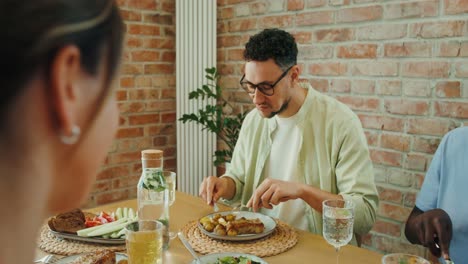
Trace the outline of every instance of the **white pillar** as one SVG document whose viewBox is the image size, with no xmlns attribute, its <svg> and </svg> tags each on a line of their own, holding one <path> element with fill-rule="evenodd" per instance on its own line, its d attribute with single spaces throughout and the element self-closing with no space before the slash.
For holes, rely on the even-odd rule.
<svg viewBox="0 0 468 264">
<path fill-rule="evenodd" d="M 184 114 L 196 112 L 207 103 L 213 104 L 206 99 L 202 102 L 188 101 L 188 93 L 198 88 L 206 82 L 205 75 L 205 68 L 216 66 L 216 53 L 217 5 L 216 0 L 176 0 L 176 74 L 177 120 Z M 216 148 L 216 136 L 212 133 L 202 129 L 198 124 L 177 122 L 177 168 L 178 190 L 198 196 L 199 185 L 204 176 L 215 175 L 215 169 L 213 165 L 213 155 Z"/>
</svg>

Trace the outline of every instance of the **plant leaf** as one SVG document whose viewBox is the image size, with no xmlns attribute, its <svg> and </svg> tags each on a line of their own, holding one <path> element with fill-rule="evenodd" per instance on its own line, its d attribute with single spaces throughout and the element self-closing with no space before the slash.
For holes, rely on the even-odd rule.
<svg viewBox="0 0 468 264">
<path fill-rule="evenodd" d="M 217 100 L 213 103 L 209 103 L 195 112 L 196 113 L 184 114 L 178 120 L 184 123 L 189 122 L 193 122 L 200 125 L 202 130 L 207 130 L 217 135 L 218 139 L 222 141 L 226 144 L 227 148 L 222 150 L 216 150 L 214 154 L 214 165 L 217 166 L 227 161 L 230 161 L 232 156 L 233 150 L 237 141 L 242 123 L 247 113 L 241 113 L 232 115 L 228 115 L 222 111 L 223 109 L 230 104 L 223 94 L 222 88 L 219 84 L 218 81 L 220 77 L 219 73 L 215 67 L 205 68 L 205 74 L 206 82 L 200 87 L 189 93 L 189 100 L 193 100 L 202 101 L 209 98 L 213 98 Z"/>
<path fill-rule="evenodd" d="M 205 70 L 208 74 L 212 75 L 216 72 L 216 68 L 214 67 L 210 68 L 206 68 Z"/>
</svg>

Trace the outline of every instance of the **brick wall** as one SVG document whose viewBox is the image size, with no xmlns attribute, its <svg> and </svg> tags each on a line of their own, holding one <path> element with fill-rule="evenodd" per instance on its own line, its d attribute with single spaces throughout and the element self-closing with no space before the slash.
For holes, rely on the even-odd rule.
<svg viewBox="0 0 468 264">
<path fill-rule="evenodd" d="M 117 83 L 118 87 L 117 94 L 121 113 L 120 118 L 120 126 L 115 140 L 100 174 L 98 176 L 91 195 L 86 206 L 92 206 L 129 198 L 136 197 L 136 187 L 141 171 L 140 153 L 142 149 L 155 148 L 164 150 L 165 161 L 165 169 L 176 170 L 176 126 L 175 53 L 175 0 L 118 0 L 126 26 L 126 38 L 121 73 Z"/>
<path fill-rule="evenodd" d="M 309 81 L 316 89 L 334 97 L 351 107 L 360 117 L 368 139 L 381 201 L 376 224 L 370 234 L 365 237 L 363 246 L 381 252 L 409 252 L 422 255 L 427 254 L 422 248 L 409 244 L 404 237 L 404 223 L 414 203 L 432 156 L 444 134 L 462 124 L 468 124 L 468 23 L 468 0 L 383 1 L 379 0 L 218 0 L 218 67 L 223 75 L 222 84 L 233 101 L 237 101 L 245 111 L 252 108 L 250 99 L 239 87 L 238 82 L 242 74 L 242 49 L 249 36 L 267 27 L 278 27 L 293 32 L 299 44 L 299 62 L 303 70 L 303 78 Z"/>
</svg>

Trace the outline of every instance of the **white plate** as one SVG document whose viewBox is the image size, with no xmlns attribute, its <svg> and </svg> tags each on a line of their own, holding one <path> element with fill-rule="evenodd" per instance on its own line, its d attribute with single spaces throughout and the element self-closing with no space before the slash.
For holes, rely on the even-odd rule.
<svg viewBox="0 0 468 264">
<path fill-rule="evenodd" d="M 391 253 L 393 254 L 388 254 L 382 257 L 382 263 L 387 264 L 410 263 L 419 264 L 429 264 L 431 263 L 427 260 L 419 256 L 403 253 Z"/>
<path fill-rule="evenodd" d="M 247 257 L 253 261 L 259 262 L 262 264 L 268 264 L 267 262 L 260 258 L 254 255 L 242 253 L 236 253 L 226 252 L 224 253 L 215 253 L 202 256 L 200 256 L 200 260 L 205 264 L 215 264 L 219 257 L 220 258 L 230 256 L 234 257 L 238 257 L 242 256 Z M 196 259 L 189 263 L 192 264 L 196 264 Z"/>
<path fill-rule="evenodd" d="M 276 222 L 270 217 L 260 213 L 241 211 L 228 211 L 226 212 L 220 212 L 211 214 L 206 216 L 211 218 L 217 214 L 221 214 L 222 216 L 226 215 L 231 214 L 235 215 L 237 219 L 241 217 L 245 217 L 247 219 L 253 219 L 258 218 L 264 225 L 264 232 L 259 234 L 243 234 L 235 236 L 222 236 L 218 235 L 213 232 L 207 232 L 198 220 L 198 227 L 203 233 L 212 238 L 223 240 L 236 241 L 244 241 L 258 239 L 266 236 L 270 234 L 275 230 L 276 226 Z"/>
<path fill-rule="evenodd" d="M 65 264 L 69 263 L 74 260 L 78 258 L 78 257 L 82 255 L 83 254 L 78 254 L 80 255 L 74 255 L 66 257 L 65 257 L 61 259 L 56 262 L 53 263 L 57 264 Z M 116 253 L 116 261 L 125 260 L 127 260 L 128 259 L 126 255 L 122 253 Z"/>
<path fill-rule="evenodd" d="M 73 234 L 57 232 L 52 230 L 49 231 L 58 238 L 85 242 L 96 243 L 112 245 L 125 244 L 125 239 L 107 239 L 99 237 L 81 237 L 77 235 Z"/>
</svg>

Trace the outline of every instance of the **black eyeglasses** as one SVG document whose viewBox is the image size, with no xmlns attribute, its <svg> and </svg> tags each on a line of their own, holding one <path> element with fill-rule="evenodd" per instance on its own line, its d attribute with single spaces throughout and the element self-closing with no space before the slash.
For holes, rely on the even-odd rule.
<svg viewBox="0 0 468 264">
<path fill-rule="evenodd" d="M 286 76 L 289 71 L 294 65 L 290 67 L 285 71 L 283 73 L 277 80 L 277 81 L 272 84 L 264 82 L 262 82 L 258 84 L 254 84 L 248 81 L 244 81 L 245 75 L 245 73 L 243 76 L 240 81 L 240 84 L 245 91 L 251 95 L 255 94 L 255 92 L 257 89 L 262 93 L 267 96 L 272 96 L 274 93 L 274 86 L 278 83 Z"/>
</svg>

